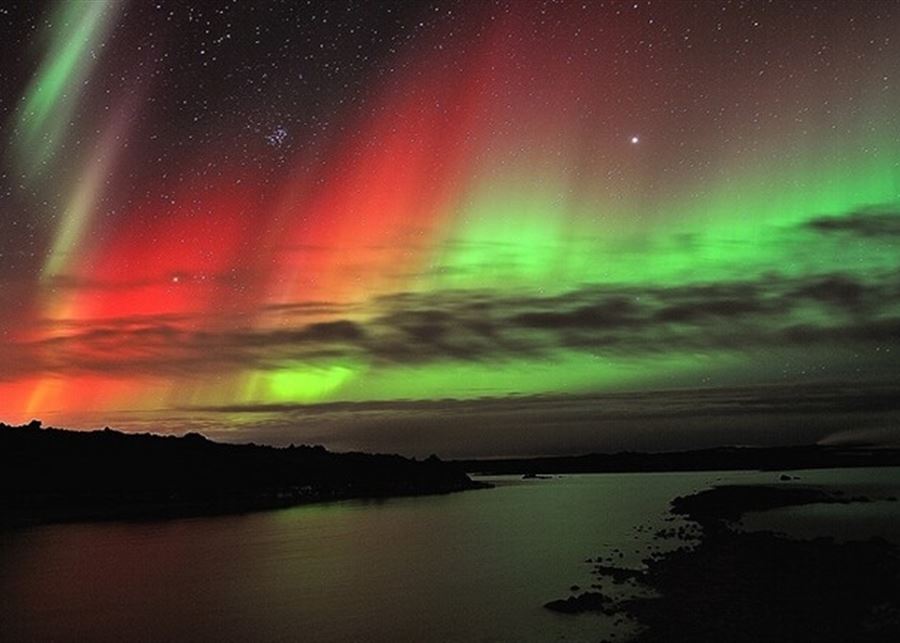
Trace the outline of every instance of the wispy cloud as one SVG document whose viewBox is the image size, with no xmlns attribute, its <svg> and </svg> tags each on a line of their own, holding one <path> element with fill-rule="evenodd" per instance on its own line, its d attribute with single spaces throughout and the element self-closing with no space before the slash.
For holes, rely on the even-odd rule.
<svg viewBox="0 0 900 643">
<path fill-rule="evenodd" d="M 880 209 L 869 209 L 841 216 L 827 216 L 813 218 L 805 225 L 816 232 L 830 234 L 839 233 L 863 237 L 888 239 L 900 236 L 900 212 L 887 210 Z"/>
<path fill-rule="evenodd" d="M 195 329 L 178 318 L 126 318 L 85 326 L 65 324 L 49 338 L 25 345 L 7 344 L 3 371 L 7 378 L 27 372 L 81 373 L 85 371 L 151 374 L 197 373 L 224 368 L 277 368 L 286 362 L 316 362 L 325 359 L 356 358 L 375 365 L 410 365 L 446 361 L 498 361 L 550 355 L 560 351 L 595 351 L 623 359 L 689 351 L 747 351 L 762 348 L 861 346 L 900 340 L 900 302 L 897 272 L 869 275 L 865 280 L 843 273 L 788 278 L 770 274 L 753 280 L 694 284 L 668 288 L 640 285 L 591 285 L 550 297 L 531 294 L 512 295 L 493 291 L 451 291 L 395 294 L 372 301 L 368 318 L 342 315 L 344 309 L 319 306 L 315 313 L 328 321 L 319 321 L 278 328 Z"/>
</svg>

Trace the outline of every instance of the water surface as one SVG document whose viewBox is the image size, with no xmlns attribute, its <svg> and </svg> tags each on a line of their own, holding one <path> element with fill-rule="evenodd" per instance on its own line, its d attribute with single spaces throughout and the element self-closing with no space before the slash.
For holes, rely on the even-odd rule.
<svg viewBox="0 0 900 643">
<path fill-rule="evenodd" d="M 234 516 L 149 522 L 52 525 L 0 534 L 0 639 L 20 641 L 348 641 L 597 641 L 615 630 L 612 619 L 599 615 L 562 616 L 543 609 L 544 602 L 567 596 L 573 583 L 586 589 L 593 581 L 586 558 L 621 550 L 621 565 L 638 565 L 653 546 L 652 531 L 674 525 L 666 521 L 668 503 L 673 497 L 724 482 L 773 482 L 776 474 L 744 472 L 716 473 L 685 473 L 577 475 L 528 482 L 512 477 L 489 478 L 497 488 L 442 496 L 331 503 Z M 900 470 L 872 470 L 800 472 L 803 479 L 900 487 Z"/>
</svg>

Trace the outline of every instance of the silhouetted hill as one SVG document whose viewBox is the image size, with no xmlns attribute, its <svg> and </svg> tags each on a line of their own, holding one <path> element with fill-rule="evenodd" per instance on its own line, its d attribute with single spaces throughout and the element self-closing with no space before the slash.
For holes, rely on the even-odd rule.
<svg viewBox="0 0 900 643">
<path fill-rule="evenodd" d="M 107 429 L 89 432 L 44 428 L 36 421 L 24 426 L 10 426 L 0 423 L 0 523 L 15 524 L 46 521 L 218 513 L 282 506 L 317 500 L 443 493 L 485 486 L 471 481 L 460 466 L 444 462 L 433 456 L 421 462 L 396 455 L 374 455 L 359 453 L 331 453 L 319 445 L 279 448 L 250 444 L 236 445 L 213 442 L 196 433 L 181 437 L 123 433 Z"/>
<path fill-rule="evenodd" d="M 523 474 L 531 476 L 541 474 L 686 471 L 747 470 L 784 470 L 857 467 L 900 466 L 900 453 L 898 449 L 809 445 L 784 447 L 724 447 L 680 452 L 595 454 L 576 456 L 544 457 L 515 459 L 489 459 L 459 460 L 453 461 L 468 472 L 487 474 Z"/>
</svg>

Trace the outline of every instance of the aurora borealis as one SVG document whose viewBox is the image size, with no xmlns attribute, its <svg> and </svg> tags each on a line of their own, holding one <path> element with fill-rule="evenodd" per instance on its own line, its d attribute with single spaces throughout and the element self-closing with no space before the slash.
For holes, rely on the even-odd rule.
<svg viewBox="0 0 900 643">
<path fill-rule="evenodd" d="M 492 455 L 654 444 L 653 434 L 703 425 L 703 443 L 731 441 L 718 413 L 748 400 L 771 399 L 765 438 L 742 432 L 739 440 L 813 440 L 841 432 L 894 430 L 898 409 L 887 401 L 899 375 L 900 301 L 900 7 L 892 2 L 504 2 L 13 2 L 0 10 L 2 156 L 0 167 L 0 420 L 40 418 L 60 425 L 214 431 L 223 439 L 326 443 L 333 447 Z M 832 422 L 783 421 L 797 409 L 795 399 Z"/>
</svg>

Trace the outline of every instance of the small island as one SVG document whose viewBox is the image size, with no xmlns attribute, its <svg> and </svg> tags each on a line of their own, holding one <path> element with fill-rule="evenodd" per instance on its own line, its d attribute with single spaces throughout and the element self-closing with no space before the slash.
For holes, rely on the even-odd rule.
<svg viewBox="0 0 900 643">
<path fill-rule="evenodd" d="M 38 420 L 16 427 L 0 423 L 0 525 L 12 526 L 46 522 L 171 517 L 240 512 L 329 500 L 447 493 L 489 486 L 471 480 L 461 467 L 433 455 L 421 461 L 396 455 L 330 452 L 321 446 L 292 446 L 281 448 L 251 444 L 216 443 L 195 432 L 180 437 L 151 434 L 127 434 L 107 428 L 93 432 L 45 428 Z"/>
</svg>

